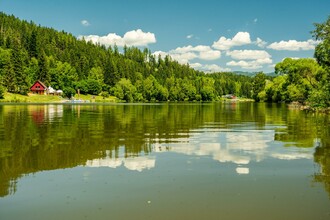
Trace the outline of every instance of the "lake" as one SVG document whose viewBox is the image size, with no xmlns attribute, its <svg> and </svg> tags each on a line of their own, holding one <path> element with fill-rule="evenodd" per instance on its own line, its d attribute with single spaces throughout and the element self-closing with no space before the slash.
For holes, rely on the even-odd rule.
<svg viewBox="0 0 330 220">
<path fill-rule="evenodd" d="M 289 110 L 285 104 L 243 103 L 166 103 L 162 104 L 28 104 L 0 104 L 0 219 L 8 220 L 69 219 L 261 219 L 330 219 L 330 135 L 329 116 L 295 110 Z"/>
</svg>

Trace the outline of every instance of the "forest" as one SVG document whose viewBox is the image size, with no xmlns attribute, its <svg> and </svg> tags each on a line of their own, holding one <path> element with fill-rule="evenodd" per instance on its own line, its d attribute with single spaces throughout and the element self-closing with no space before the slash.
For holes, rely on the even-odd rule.
<svg viewBox="0 0 330 220">
<path fill-rule="evenodd" d="M 0 12 L 0 98 L 4 97 L 5 92 L 27 95 L 30 87 L 36 80 L 40 80 L 46 85 L 54 88 L 63 90 L 65 96 L 69 97 L 79 90 L 81 94 L 101 95 L 105 97 L 112 95 L 123 101 L 130 102 L 179 101 L 210 101 L 219 100 L 223 95 L 233 94 L 239 97 L 252 98 L 257 101 L 272 102 L 291 102 L 295 101 L 308 104 L 314 107 L 330 107 L 330 45 L 330 18 L 324 23 L 315 25 L 315 29 L 312 33 L 314 38 L 321 42 L 315 49 L 315 59 L 311 58 L 295 59 L 288 58 L 277 64 L 275 68 L 276 77 L 272 77 L 261 72 L 253 76 L 249 76 L 226 72 L 208 74 L 194 69 L 187 64 L 183 65 L 169 57 L 154 56 L 148 48 L 126 47 L 120 49 L 116 46 L 108 47 L 87 42 L 83 39 L 78 39 L 72 34 L 46 27 L 42 27 L 34 23 L 18 19 L 13 15 L 9 15 Z"/>
</svg>

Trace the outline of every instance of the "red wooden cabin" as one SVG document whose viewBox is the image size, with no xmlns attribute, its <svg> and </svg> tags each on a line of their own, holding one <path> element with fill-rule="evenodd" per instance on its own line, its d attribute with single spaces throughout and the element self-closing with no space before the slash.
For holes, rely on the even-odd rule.
<svg viewBox="0 0 330 220">
<path fill-rule="evenodd" d="M 30 91 L 34 94 L 45 94 L 47 91 L 47 86 L 45 86 L 42 82 L 38 80 L 39 81 L 37 81 L 30 87 Z"/>
</svg>

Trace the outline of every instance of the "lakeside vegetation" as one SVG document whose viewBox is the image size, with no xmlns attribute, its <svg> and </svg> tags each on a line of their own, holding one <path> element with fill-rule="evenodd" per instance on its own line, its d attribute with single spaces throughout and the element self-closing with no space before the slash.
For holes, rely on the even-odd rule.
<svg viewBox="0 0 330 220">
<path fill-rule="evenodd" d="M 87 95 L 79 94 L 81 95 L 76 94 L 72 99 L 72 100 L 55 95 L 43 95 L 33 94 L 29 93 L 26 95 L 11 93 L 6 92 L 3 97 L 3 99 L 0 99 L 0 103 L 63 103 L 68 102 L 74 100 L 80 100 L 86 102 L 95 102 L 99 103 L 106 102 L 118 102 L 117 98 L 113 96 L 104 97 L 99 95 Z"/>
<path fill-rule="evenodd" d="M 170 56 L 156 57 L 148 48 L 125 47 L 120 50 L 117 46 L 109 47 L 78 39 L 71 34 L 38 25 L 34 23 L 21 20 L 12 15 L 7 15 L 0 12 L 0 98 L 7 100 L 8 92 L 26 96 L 17 100 L 29 100 L 28 94 L 30 86 L 38 79 L 46 85 L 64 91 L 64 97 L 70 97 L 75 95 L 78 88 L 82 95 L 102 97 L 104 99 L 116 99 L 128 102 L 183 101 L 210 101 L 221 100 L 222 95 L 231 94 L 240 97 L 266 102 L 298 102 L 316 108 L 326 108 L 330 107 L 330 18 L 324 23 L 315 25 L 315 29 L 312 33 L 314 38 L 321 41 L 315 50 L 315 59 L 310 58 L 296 59 L 288 58 L 279 63 L 275 67 L 276 76 L 270 76 L 260 72 L 253 76 L 240 75 L 228 72 L 208 74 L 191 68 L 189 64 L 183 65 L 174 60 Z"/>
</svg>

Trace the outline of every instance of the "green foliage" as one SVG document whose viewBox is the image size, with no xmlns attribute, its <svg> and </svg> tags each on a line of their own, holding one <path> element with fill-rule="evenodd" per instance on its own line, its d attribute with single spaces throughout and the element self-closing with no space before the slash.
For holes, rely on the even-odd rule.
<svg viewBox="0 0 330 220">
<path fill-rule="evenodd" d="M 0 18 L 2 26 L 2 31 L 0 35 L 0 74 L 3 84 L 9 92 L 20 93 L 27 93 L 29 88 L 36 80 L 40 80 L 47 86 L 51 86 L 55 89 L 67 90 L 71 88 L 79 89 L 82 94 L 98 94 L 103 91 L 116 93 L 119 99 L 130 101 L 193 101 L 197 100 L 210 101 L 229 93 L 251 98 L 251 77 L 240 76 L 230 73 L 217 73 L 208 75 L 202 72 L 195 70 L 188 65 L 182 65 L 168 56 L 162 57 L 153 55 L 149 49 L 141 50 L 135 47 L 125 47 L 122 54 L 117 46 L 107 48 L 102 45 L 97 45 L 76 38 L 72 35 L 64 32 L 59 32 L 51 28 L 38 26 L 32 22 L 23 21 L 0 12 Z M 123 79 L 129 80 L 131 87 L 125 80 L 119 83 Z M 124 94 L 120 91 L 131 91 Z"/>
<path fill-rule="evenodd" d="M 320 65 L 329 68 L 330 66 L 330 15 L 327 20 L 323 23 L 314 23 L 315 29 L 312 33 L 316 40 L 320 40 L 321 42 L 316 46 L 315 51 L 315 57 Z"/>
<path fill-rule="evenodd" d="M 316 40 L 320 40 L 320 43 L 316 46 L 314 55 L 319 65 L 323 67 L 323 71 L 319 71 L 317 77 L 319 81 L 319 90 L 312 93 L 310 100 L 316 105 L 324 106 L 326 107 L 330 107 L 330 90 L 329 86 L 330 78 L 330 15 L 327 20 L 323 23 L 319 24 L 315 23 L 315 29 L 312 33 Z"/>
<path fill-rule="evenodd" d="M 49 85 L 50 81 L 51 81 L 49 71 L 49 64 L 46 55 L 44 51 L 42 51 L 40 55 L 39 62 L 38 61 L 39 68 L 38 77 L 37 75 L 38 80 L 42 81 L 45 85 Z"/>
<path fill-rule="evenodd" d="M 102 91 L 99 95 L 103 97 L 103 99 L 108 98 L 110 96 L 109 92 L 105 91 Z"/>
<path fill-rule="evenodd" d="M 88 92 L 87 92 L 88 94 L 97 95 L 102 91 L 102 86 L 100 82 L 94 79 L 89 79 L 85 82 L 87 83 Z"/>
<path fill-rule="evenodd" d="M 0 85 L 0 99 L 3 99 L 4 97 L 4 93 L 5 95 L 6 90 L 4 86 Z"/>
<path fill-rule="evenodd" d="M 70 87 L 66 87 L 63 89 L 63 93 L 64 97 L 70 98 L 74 97 L 75 93 L 76 95 L 76 90 L 74 88 Z"/>
<path fill-rule="evenodd" d="M 77 81 L 79 82 L 75 83 L 75 89 L 78 91 L 79 90 L 81 94 L 88 94 L 89 88 L 88 90 L 88 85 L 86 81 L 87 80 L 80 80 L 82 81 Z"/>
<path fill-rule="evenodd" d="M 135 86 L 133 86 L 129 79 L 123 78 L 116 84 L 116 85 L 112 90 L 113 94 L 121 100 L 123 100 L 127 102 L 133 102 L 136 91 L 136 90 Z"/>
<path fill-rule="evenodd" d="M 252 98 L 256 100 L 257 102 L 260 101 L 261 101 L 259 93 L 263 91 L 265 87 L 266 83 L 266 75 L 262 72 L 260 72 L 254 77 L 252 87 Z M 264 97 L 264 95 L 261 96 Z"/>
<path fill-rule="evenodd" d="M 328 89 L 328 74 L 326 70 L 321 66 L 313 59 L 307 58 L 298 59 L 286 58 L 275 66 L 275 72 L 280 75 L 273 80 L 274 88 L 270 88 L 266 89 L 268 95 L 267 101 L 282 101 L 289 102 L 296 101 L 302 103 L 308 102 L 312 107 L 326 107 L 330 106 L 330 102 L 329 101 L 330 97 Z"/>
</svg>

